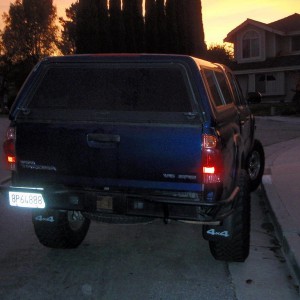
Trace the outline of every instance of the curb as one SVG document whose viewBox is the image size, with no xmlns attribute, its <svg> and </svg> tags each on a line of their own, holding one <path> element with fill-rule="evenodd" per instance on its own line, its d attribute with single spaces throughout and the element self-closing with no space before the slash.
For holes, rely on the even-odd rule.
<svg viewBox="0 0 300 300">
<path fill-rule="evenodd" d="M 296 226 L 292 220 L 288 212 L 282 202 L 272 182 L 272 175 L 264 175 L 262 182 L 262 190 L 266 197 L 267 203 L 266 203 L 270 213 L 275 229 L 278 238 L 289 267 L 292 271 L 296 282 L 299 287 L 300 281 L 300 234 Z"/>
<path fill-rule="evenodd" d="M 0 185 L 4 185 L 11 181 L 11 177 L 8 177 L 4 179 L 0 182 Z"/>
</svg>

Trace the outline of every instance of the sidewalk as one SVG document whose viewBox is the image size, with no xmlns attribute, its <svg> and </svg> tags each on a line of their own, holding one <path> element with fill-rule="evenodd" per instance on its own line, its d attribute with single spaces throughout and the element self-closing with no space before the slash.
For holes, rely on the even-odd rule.
<svg viewBox="0 0 300 300">
<path fill-rule="evenodd" d="M 266 159 L 265 174 L 263 177 L 263 185 L 269 204 L 272 217 L 284 252 L 290 266 L 294 272 L 299 285 L 300 281 L 300 195 L 300 138 L 296 138 L 291 140 L 264 147 Z M 292 121 L 299 122 L 300 127 L 300 117 Z"/>
</svg>

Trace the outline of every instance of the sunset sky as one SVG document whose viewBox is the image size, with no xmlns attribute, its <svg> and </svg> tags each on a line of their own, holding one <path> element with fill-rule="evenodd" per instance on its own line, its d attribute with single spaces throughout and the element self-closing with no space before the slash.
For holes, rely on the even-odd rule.
<svg viewBox="0 0 300 300">
<path fill-rule="evenodd" d="M 249 1 L 237 0 L 202 0 L 202 14 L 204 26 L 205 40 L 208 46 L 212 43 L 222 43 L 228 32 L 229 32 L 248 18 L 265 23 L 269 23 L 288 16 L 295 13 L 300 13 L 300 0 L 253 0 Z M 54 4 L 57 8 L 58 16 L 64 16 L 64 9 L 76 0 L 53 0 Z M 3 12 L 8 12 L 10 2 L 15 2 L 10 0 L 1 0 L 0 7 L 0 14 L 2 16 Z M 0 21 L 0 28 L 3 29 L 2 17 Z"/>
</svg>

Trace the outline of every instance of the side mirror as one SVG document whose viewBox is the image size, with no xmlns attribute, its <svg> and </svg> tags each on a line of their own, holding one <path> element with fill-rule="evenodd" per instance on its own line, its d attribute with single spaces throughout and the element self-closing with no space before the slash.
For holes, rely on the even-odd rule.
<svg viewBox="0 0 300 300">
<path fill-rule="evenodd" d="M 249 104 L 254 104 L 261 103 L 261 99 L 262 99 L 261 93 L 257 92 L 250 92 L 249 91 L 247 100 Z"/>
</svg>

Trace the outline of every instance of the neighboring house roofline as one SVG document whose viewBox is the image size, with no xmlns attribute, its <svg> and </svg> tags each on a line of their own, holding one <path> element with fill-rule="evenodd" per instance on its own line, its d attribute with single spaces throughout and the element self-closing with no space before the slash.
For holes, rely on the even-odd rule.
<svg viewBox="0 0 300 300">
<path fill-rule="evenodd" d="M 235 37 L 238 32 L 245 27 L 249 25 L 262 29 L 266 31 L 274 33 L 282 36 L 287 35 L 296 35 L 300 34 L 299 30 L 298 29 L 300 25 L 300 14 L 295 13 L 295 14 L 289 16 L 284 18 L 268 24 L 254 20 L 249 18 L 231 31 L 229 32 L 224 40 L 224 42 L 234 43 Z"/>
<path fill-rule="evenodd" d="M 230 32 L 229 32 L 224 40 L 224 42 L 234 43 L 234 40 L 237 33 L 243 28 L 249 25 L 252 25 L 261 29 L 274 33 L 281 35 L 284 35 L 285 33 L 281 31 L 275 29 L 271 27 L 264 23 L 251 19 L 248 18 L 248 19 L 234 29 Z"/>
<path fill-rule="evenodd" d="M 287 34 L 291 34 L 291 32 L 298 31 L 300 27 L 300 14 L 296 13 L 292 15 L 291 15 L 276 21 L 270 23 L 267 25 L 275 29 L 280 30 L 286 33 Z"/>
</svg>

